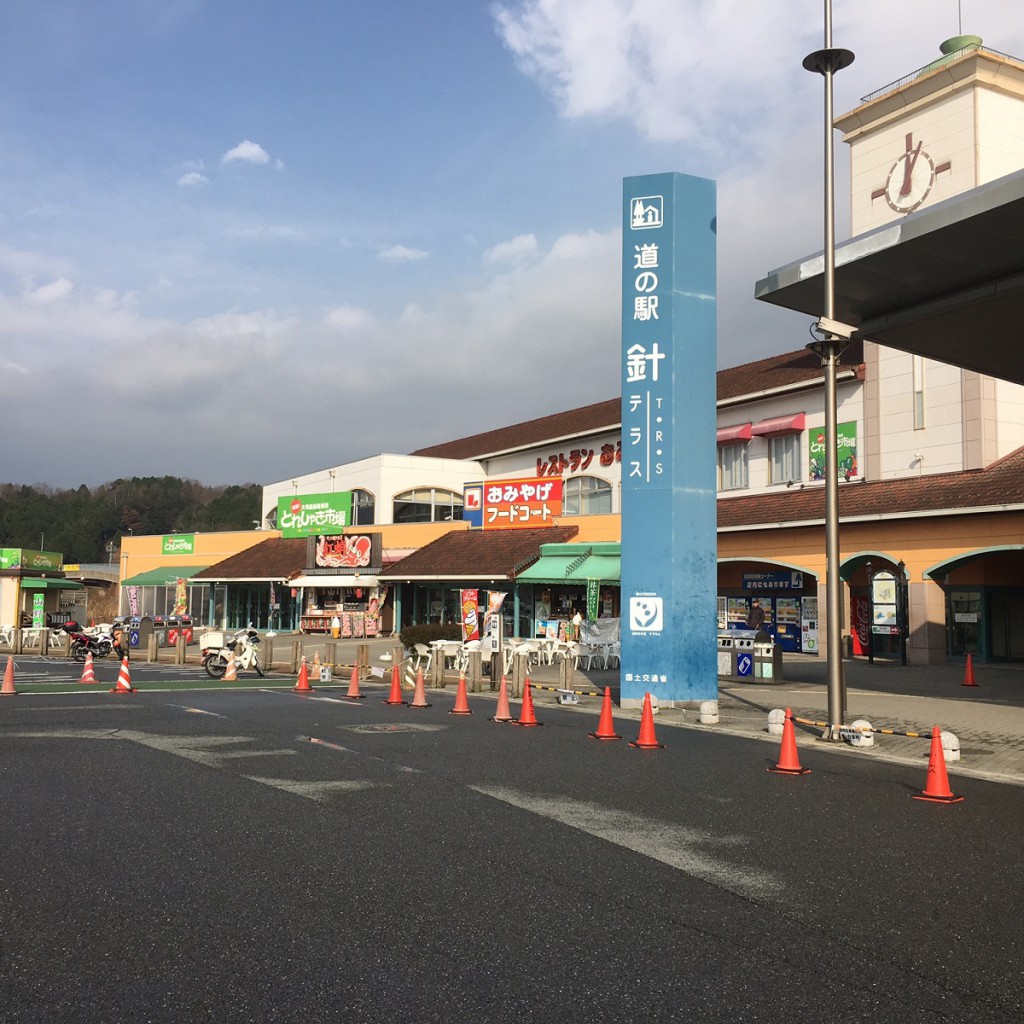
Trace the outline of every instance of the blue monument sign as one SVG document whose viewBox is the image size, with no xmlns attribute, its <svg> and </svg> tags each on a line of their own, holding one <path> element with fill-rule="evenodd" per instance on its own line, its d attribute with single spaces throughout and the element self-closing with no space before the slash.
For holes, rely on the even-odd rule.
<svg viewBox="0 0 1024 1024">
<path fill-rule="evenodd" d="M 632 705 L 649 692 L 663 703 L 717 698 L 716 400 L 716 182 L 676 173 L 624 178 L 622 289 L 622 569 L 621 698 Z"/>
</svg>

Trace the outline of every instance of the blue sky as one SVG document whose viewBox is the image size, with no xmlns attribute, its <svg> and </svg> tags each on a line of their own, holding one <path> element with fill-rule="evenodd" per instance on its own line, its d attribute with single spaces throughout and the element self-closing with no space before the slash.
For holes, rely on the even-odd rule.
<svg viewBox="0 0 1024 1024">
<path fill-rule="evenodd" d="M 755 279 L 821 246 L 821 80 L 801 70 L 801 58 L 822 44 L 822 0 L 376 0 L 372 3 L 343 0 L 6 0 L 0 10 L 0 355 L 4 419 L 0 481 L 75 486 L 132 474 L 175 474 L 213 483 L 273 480 L 384 451 L 397 452 L 617 396 L 620 180 L 627 175 L 679 170 L 719 181 L 719 366 L 734 365 L 805 344 L 806 320 L 753 301 Z M 836 111 L 935 58 L 941 40 L 958 32 L 957 0 L 834 0 L 834 43 L 855 50 L 858 61 L 836 79 Z M 1024 25 L 1011 0 L 963 0 L 963 27 L 997 50 L 1024 56 Z M 838 194 L 844 191 L 843 147 L 838 143 Z M 845 206 L 839 202 L 838 235 L 845 236 Z"/>
</svg>

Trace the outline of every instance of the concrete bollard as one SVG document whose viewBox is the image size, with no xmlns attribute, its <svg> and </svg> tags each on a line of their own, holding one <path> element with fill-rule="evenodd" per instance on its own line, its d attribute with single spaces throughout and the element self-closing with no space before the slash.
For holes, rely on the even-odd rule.
<svg viewBox="0 0 1024 1024">
<path fill-rule="evenodd" d="M 774 709 L 769 712 L 767 731 L 769 735 L 776 736 L 782 736 L 786 717 L 785 709 Z"/>
<path fill-rule="evenodd" d="M 868 720 L 858 719 L 853 722 L 848 730 L 841 730 L 841 735 L 851 746 L 861 748 L 870 748 L 874 746 L 875 735 L 872 731 L 872 725 Z"/>
<path fill-rule="evenodd" d="M 950 732 L 943 731 L 940 733 L 943 750 L 944 759 L 946 763 L 957 762 L 961 760 L 960 742 L 957 736 Z"/>
<path fill-rule="evenodd" d="M 701 703 L 699 710 L 699 720 L 701 724 L 720 724 L 718 701 L 709 700 Z"/>
</svg>

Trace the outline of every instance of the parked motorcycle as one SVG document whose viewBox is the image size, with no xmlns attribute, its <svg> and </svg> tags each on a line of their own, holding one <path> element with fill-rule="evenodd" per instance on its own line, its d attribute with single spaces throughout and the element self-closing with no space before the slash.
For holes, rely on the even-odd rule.
<svg viewBox="0 0 1024 1024">
<path fill-rule="evenodd" d="M 227 637 L 221 632 L 209 632 L 200 637 L 202 665 L 210 678 L 221 679 L 225 674 L 230 656 L 234 654 L 236 668 L 240 671 L 253 669 L 261 679 L 265 673 L 259 657 L 260 637 L 254 628 L 249 627 Z"/>
<path fill-rule="evenodd" d="M 114 641 L 110 635 L 99 631 L 83 629 L 77 622 L 70 620 L 62 624 L 61 629 L 68 634 L 71 654 L 74 660 L 84 662 L 88 654 L 92 654 L 94 658 L 104 658 L 110 655 L 114 647 Z"/>
</svg>

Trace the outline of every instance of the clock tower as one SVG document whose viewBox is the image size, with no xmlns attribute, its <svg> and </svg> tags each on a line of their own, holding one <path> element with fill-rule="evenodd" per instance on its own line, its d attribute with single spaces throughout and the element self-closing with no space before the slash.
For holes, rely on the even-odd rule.
<svg viewBox="0 0 1024 1024">
<path fill-rule="evenodd" d="M 856 235 L 961 193 L 1024 167 L 1024 65 L 1019 60 L 983 47 L 979 36 L 961 35 L 942 43 L 940 59 L 865 97 L 861 105 L 835 120 L 851 150 L 851 232 Z"/>
<path fill-rule="evenodd" d="M 914 213 L 1024 168 L 1024 61 L 984 47 L 979 36 L 961 35 L 941 43 L 940 58 L 863 98 L 862 104 L 834 121 L 851 149 L 851 235 L 856 236 L 888 224 L 898 224 Z M 982 468 L 1017 446 L 1024 435 L 1024 389 L 971 371 L 865 341 L 863 472 L 872 480 Z"/>
</svg>

